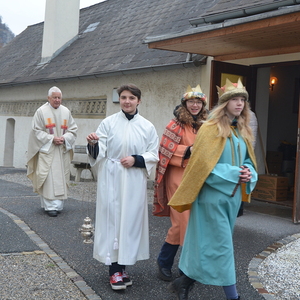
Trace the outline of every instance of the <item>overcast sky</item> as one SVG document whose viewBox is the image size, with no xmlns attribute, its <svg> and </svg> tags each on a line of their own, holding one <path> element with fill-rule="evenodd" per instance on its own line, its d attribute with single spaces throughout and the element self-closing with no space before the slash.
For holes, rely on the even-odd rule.
<svg viewBox="0 0 300 300">
<path fill-rule="evenodd" d="M 5 23 L 16 36 L 28 27 L 27 26 L 35 24 L 44 21 L 45 9 L 46 0 L 1 0 L 0 9 L 0 15 L 2 18 L 2 23 Z M 80 9 L 103 1 L 105 0 L 80 0 Z"/>
</svg>

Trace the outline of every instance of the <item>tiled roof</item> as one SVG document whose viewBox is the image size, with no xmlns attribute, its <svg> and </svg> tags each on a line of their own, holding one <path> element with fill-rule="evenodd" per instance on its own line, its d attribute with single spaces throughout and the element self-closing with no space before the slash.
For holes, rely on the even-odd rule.
<svg viewBox="0 0 300 300">
<path fill-rule="evenodd" d="M 197 17 L 213 5 L 215 1 L 207 0 L 202 1 L 194 0 L 108 0 L 81 10 L 80 15 L 79 38 L 47 64 L 39 65 L 41 58 L 43 30 L 43 23 L 31 25 L 7 45 L 0 50 L 0 85 L 13 84 L 85 76 L 137 69 L 151 67 L 184 63 L 186 59 L 186 53 L 182 53 L 150 49 L 143 42 L 144 38 L 150 35 L 157 35 L 176 31 L 180 32 L 190 28 L 189 19 Z M 94 31 L 84 32 L 89 25 L 100 22 Z"/>
<path fill-rule="evenodd" d="M 88 76 L 100 76 L 116 72 L 123 72 L 151 67 L 167 66 L 186 62 L 186 53 L 182 53 L 151 49 L 144 43 L 145 37 L 185 31 L 191 27 L 189 20 L 207 15 L 212 15 L 244 8 L 251 6 L 261 6 L 274 3 L 273 0 L 258 1 L 240 0 L 221 0 L 217 1 L 202 0 L 108 0 L 80 10 L 79 38 L 47 64 L 40 65 L 41 58 L 43 31 L 43 22 L 30 26 L 8 44 L 0 50 L 0 85 L 13 84 Z M 100 22 L 93 31 L 86 31 L 89 25 Z M 285 5 L 286 0 L 276 1 Z"/>
</svg>

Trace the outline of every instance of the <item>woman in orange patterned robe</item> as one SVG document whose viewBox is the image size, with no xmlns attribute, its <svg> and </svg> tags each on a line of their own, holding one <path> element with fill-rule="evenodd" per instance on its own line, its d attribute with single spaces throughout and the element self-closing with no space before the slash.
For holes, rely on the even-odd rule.
<svg viewBox="0 0 300 300">
<path fill-rule="evenodd" d="M 160 143 L 159 156 L 160 160 L 157 166 L 154 197 L 153 214 L 157 216 L 170 216 L 171 226 L 168 231 L 167 236 L 159 254 L 157 259 L 159 275 L 160 280 L 172 281 L 172 267 L 179 245 L 183 244 L 184 237 L 189 217 L 189 210 L 181 213 L 168 206 L 167 204 L 180 184 L 184 170 L 191 153 L 191 149 L 197 133 L 203 121 L 207 118 L 206 101 L 206 96 L 202 92 L 199 85 L 195 88 L 188 87 L 187 91 L 183 96 L 181 100 L 181 105 L 177 106 L 174 111 L 175 118 L 171 120 L 166 127 Z"/>
</svg>

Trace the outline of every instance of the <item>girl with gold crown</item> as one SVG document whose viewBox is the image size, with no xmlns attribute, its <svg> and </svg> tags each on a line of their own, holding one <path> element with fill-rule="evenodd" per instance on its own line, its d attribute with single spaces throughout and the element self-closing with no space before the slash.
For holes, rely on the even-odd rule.
<svg viewBox="0 0 300 300">
<path fill-rule="evenodd" d="M 185 170 L 182 181 L 169 203 L 171 207 L 180 212 L 190 208 L 190 216 L 179 264 L 179 268 L 184 274 L 172 282 L 169 287 L 171 291 L 177 293 L 178 299 L 188 299 L 188 293 L 195 280 L 204 284 L 222 286 L 227 299 L 240 299 L 236 287 L 236 278 L 233 243 L 232 237 L 235 223 L 241 200 L 248 201 L 257 181 L 256 162 L 253 148 L 251 143 L 253 138 L 249 125 L 250 111 L 247 92 L 239 79 L 237 83 L 232 83 L 227 79 L 225 87 L 218 88 L 219 96 L 218 105 L 213 109 L 207 120 L 200 128 L 193 147 L 190 160 Z"/>
<path fill-rule="evenodd" d="M 157 259 L 158 266 L 159 278 L 166 281 L 172 281 L 172 273 L 171 271 L 175 256 L 180 244 L 182 246 L 190 211 L 180 213 L 166 205 L 169 201 L 179 185 L 186 165 L 191 154 L 190 150 L 194 142 L 197 133 L 203 121 L 207 118 L 206 101 L 206 97 L 203 93 L 199 85 L 195 88 L 188 87 L 186 92 L 181 99 L 181 104 L 176 107 L 174 111 L 175 118 L 171 120 L 166 127 L 160 143 L 159 156 L 160 160 L 157 166 L 154 197 L 153 214 L 157 216 L 170 216 L 171 226 Z"/>
</svg>

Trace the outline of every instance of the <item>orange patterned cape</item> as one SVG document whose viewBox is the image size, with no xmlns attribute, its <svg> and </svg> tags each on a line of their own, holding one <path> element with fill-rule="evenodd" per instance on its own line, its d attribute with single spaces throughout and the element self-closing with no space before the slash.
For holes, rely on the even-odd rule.
<svg viewBox="0 0 300 300">
<path fill-rule="evenodd" d="M 164 182 L 164 175 L 166 171 L 167 167 L 181 140 L 183 133 L 183 128 L 173 118 L 169 123 L 165 129 L 160 142 L 159 153 L 159 161 L 157 165 L 156 171 L 156 175 L 154 189 L 153 211 L 153 215 L 158 216 L 170 216 L 170 207 L 167 205 L 168 201 L 166 193 L 166 188 Z"/>
</svg>

